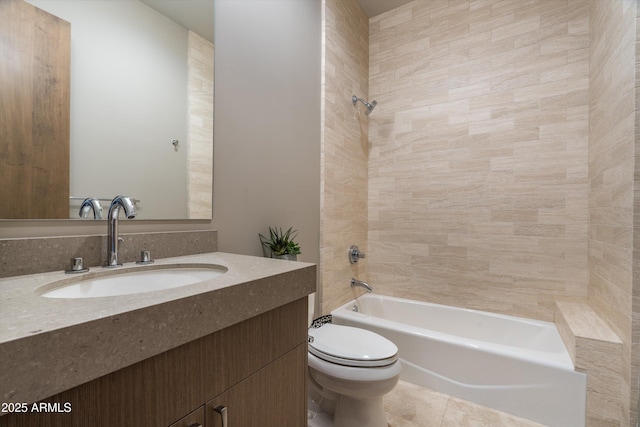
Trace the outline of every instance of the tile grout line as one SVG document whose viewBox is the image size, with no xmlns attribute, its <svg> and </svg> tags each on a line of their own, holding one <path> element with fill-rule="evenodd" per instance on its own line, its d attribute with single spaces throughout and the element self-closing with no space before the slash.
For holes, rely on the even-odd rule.
<svg viewBox="0 0 640 427">
<path fill-rule="evenodd" d="M 442 414 L 441 419 L 439 426 L 441 427 L 444 425 L 444 421 L 446 417 L 446 412 L 447 414 L 449 404 L 450 404 L 451 399 L 450 395 L 449 397 L 447 397 L 445 408 Z"/>
</svg>

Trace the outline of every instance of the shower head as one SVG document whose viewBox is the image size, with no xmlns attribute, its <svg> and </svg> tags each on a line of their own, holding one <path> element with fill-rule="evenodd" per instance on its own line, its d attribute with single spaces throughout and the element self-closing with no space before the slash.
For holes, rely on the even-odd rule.
<svg viewBox="0 0 640 427">
<path fill-rule="evenodd" d="M 376 106 L 377 105 L 377 101 L 374 100 L 370 103 L 365 103 L 367 110 L 366 112 L 365 110 L 365 115 L 367 115 L 368 116 L 373 110 Z"/>
<path fill-rule="evenodd" d="M 374 100 L 370 103 L 354 95 L 352 97 L 352 102 L 355 106 L 358 101 L 362 102 L 365 106 L 367 110 L 365 111 L 365 115 L 369 115 L 377 105 L 377 101 Z"/>
</svg>

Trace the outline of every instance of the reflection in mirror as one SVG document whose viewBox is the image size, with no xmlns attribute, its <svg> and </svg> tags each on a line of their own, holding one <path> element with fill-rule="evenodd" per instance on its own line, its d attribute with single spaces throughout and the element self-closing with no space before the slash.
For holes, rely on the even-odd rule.
<svg viewBox="0 0 640 427">
<path fill-rule="evenodd" d="M 71 41 L 69 218 L 79 218 L 80 205 L 88 197 L 95 197 L 106 208 L 114 196 L 122 193 L 137 200 L 138 219 L 211 219 L 212 193 L 213 119 L 213 43 L 211 39 L 213 30 L 213 0 L 168 1 L 160 0 L 98 0 L 88 1 L 66 0 L 27 0 L 31 4 L 71 23 Z M 195 7 L 210 7 L 210 12 L 196 11 L 195 16 L 208 19 L 211 33 L 202 35 L 186 28 L 189 17 L 178 16 L 179 23 L 150 7 L 156 5 L 158 9 L 180 3 L 180 13 Z"/>
</svg>

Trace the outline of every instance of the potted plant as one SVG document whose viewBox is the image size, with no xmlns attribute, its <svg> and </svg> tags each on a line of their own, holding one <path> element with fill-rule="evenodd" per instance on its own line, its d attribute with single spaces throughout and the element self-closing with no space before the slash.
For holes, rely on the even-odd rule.
<svg viewBox="0 0 640 427">
<path fill-rule="evenodd" d="M 263 248 L 270 250 L 270 257 L 275 258 L 291 260 L 297 260 L 297 255 L 301 253 L 299 244 L 294 241 L 294 240 L 297 235 L 297 230 L 293 230 L 292 227 L 283 232 L 281 228 L 273 228 L 269 227 L 270 234 L 268 238 L 259 233 L 259 235 Z"/>
</svg>

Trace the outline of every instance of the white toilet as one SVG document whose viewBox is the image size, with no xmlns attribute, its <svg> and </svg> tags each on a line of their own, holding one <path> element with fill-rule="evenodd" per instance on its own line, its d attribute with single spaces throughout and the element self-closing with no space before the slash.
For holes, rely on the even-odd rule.
<svg viewBox="0 0 640 427">
<path fill-rule="evenodd" d="M 322 407 L 323 412 L 333 412 L 333 427 L 388 427 L 383 406 L 382 397 L 393 389 L 398 382 L 401 369 L 397 354 L 399 350 L 394 343 L 383 337 L 368 330 L 328 323 L 320 327 L 309 329 L 308 357 L 310 392 L 320 394 L 325 401 Z"/>
</svg>

